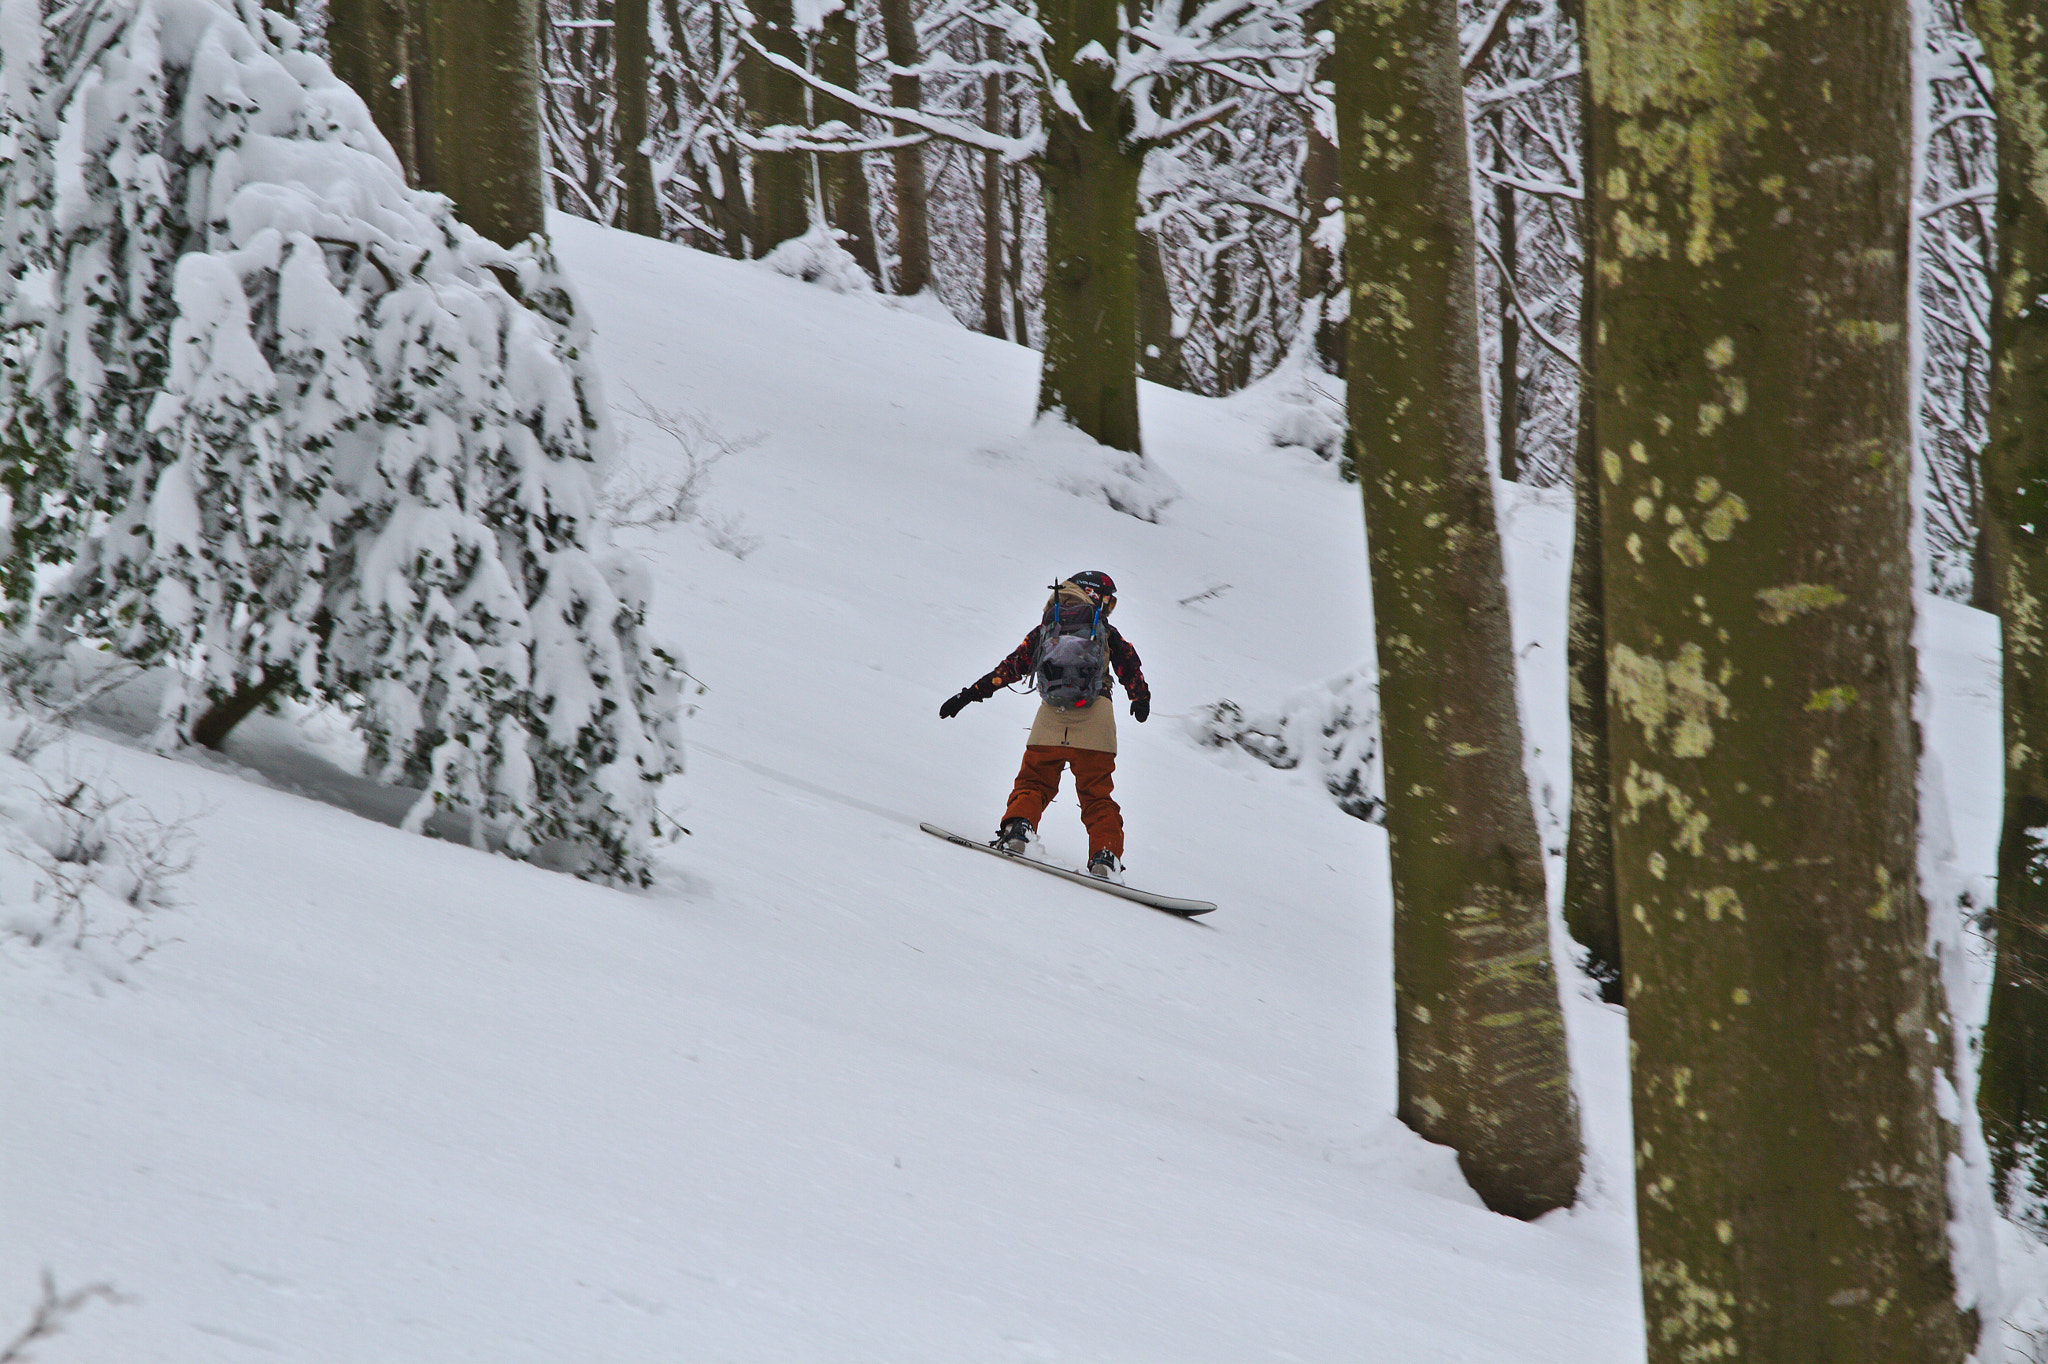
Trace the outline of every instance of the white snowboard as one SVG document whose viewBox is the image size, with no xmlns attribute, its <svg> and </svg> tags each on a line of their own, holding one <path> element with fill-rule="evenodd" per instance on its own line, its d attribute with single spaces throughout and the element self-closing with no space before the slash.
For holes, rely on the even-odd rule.
<svg viewBox="0 0 2048 1364">
<path fill-rule="evenodd" d="M 960 846 L 973 849 L 1167 912 L 1190 918 L 1213 911 L 1218 907 L 1210 902 L 1174 898 L 1131 887 L 1088 873 L 1049 864 L 999 849 L 986 842 L 958 834 L 928 823 L 919 825 L 923 831 Z"/>
</svg>

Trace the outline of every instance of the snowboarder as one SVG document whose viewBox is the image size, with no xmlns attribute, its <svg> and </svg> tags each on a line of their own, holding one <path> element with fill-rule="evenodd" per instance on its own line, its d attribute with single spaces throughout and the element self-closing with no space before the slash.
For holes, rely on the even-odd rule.
<svg viewBox="0 0 2048 1364">
<path fill-rule="evenodd" d="M 1092 570 L 1077 573 L 1053 586 L 1040 624 L 993 670 L 942 703 L 940 718 L 954 718 L 968 703 L 983 701 L 1011 683 L 1029 679 L 1042 700 L 993 847 L 1021 854 L 1035 836 L 1038 819 L 1058 791 L 1062 770 L 1071 767 L 1092 851 L 1087 870 L 1103 879 L 1115 879 L 1123 870 L 1124 834 L 1121 812 L 1112 794 L 1117 739 L 1113 712 L 1111 670 L 1127 691 L 1132 718 L 1141 723 L 1149 717 L 1150 695 L 1138 654 L 1107 620 L 1116 603 L 1114 582 L 1106 573 Z"/>
</svg>

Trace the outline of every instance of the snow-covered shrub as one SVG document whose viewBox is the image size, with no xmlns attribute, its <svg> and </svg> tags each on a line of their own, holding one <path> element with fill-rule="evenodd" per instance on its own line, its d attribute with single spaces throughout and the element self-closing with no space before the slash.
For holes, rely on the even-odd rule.
<svg viewBox="0 0 2048 1364">
<path fill-rule="evenodd" d="M 79 644 L 59 656 L 44 648 L 25 647 L 16 639 L 0 634 L 0 705 L 21 715 L 5 751 L 8 757 L 29 763 L 102 698 L 134 680 L 142 670 L 134 663 Z"/>
<path fill-rule="evenodd" d="M 805 282 L 814 283 L 838 293 L 862 294 L 875 292 L 873 283 L 853 255 L 840 242 L 832 228 L 817 222 L 804 235 L 783 241 L 761 259 L 761 263 L 774 271 Z"/>
<path fill-rule="evenodd" d="M 1249 413 L 1275 447 L 1304 449 L 1336 465 L 1349 481 L 1356 478 L 1346 446 L 1348 423 L 1344 406 L 1344 381 L 1321 370 L 1309 348 L 1312 337 L 1305 333 L 1269 374 L 1251 384 L 1230 399 L 1232 404 Z"/>
<path fill-rule="evenodd" d="M 0 932 L 33 947 L 49 945 L 74 951 L 94 968 L 114 978 L 153 947 L 145 923 L 155 911 L 175 904 L 175 884 L 191 868 L 192 814 L 162 818 L 98 775 L 81 775 L 64 762 L 36 764 L 0 757 Z M 17 717 L 0 728 L 3 733 L 33 722 Z"/>
<path fill-rule="evenodd" d="M 128 1302 L 110 1283 L 95 1283 L 67 1293 L 59 1293 L 53 1273 L 46 1267 L 41 1274 L 39 1299 L 31 1311 L 30 1319 L 19 1333 L 0 1347 L 0 1364 L 29 1364 L 28 1347 L 36 1342 L 49 1339 L 61 1334 L 69 1319 L 96 1299 L 115 1304 Z"/>
<path fill-rule="evenodd" d="M 1345 813 L 1372 823 L 1384 822 L 1384 780 L 1378 750 L 1377 673 L 1363 668 L 1294 694 L 1273 710 L 1249 715 L 1233 701 L 1223 700 L 1199 710 L 1187 721 L 1191 735 L 1204 746 L 1221 748 L 1233 745 L 1277 769 L 1292 770 L 1306 764 L 1319 773 L 1324 787 Z"/>
<path fill-rule="evenodd" d="M 645 638 L 646 577 L 632 562 L 606 552 L 596 492 L 615 445 L 573 301 L 541 240 L 505 251 L 457 222 L 447 199 L 410 190 L 358 97 L 298 45 L 297 29 L 247 0 L 0 0 L 0 176 L 12 220 L 0 232 L 0 453 L 29 459 L 11 478 L 10 583 L 18 600 L 35 562 L 68 567 L 33 607 L 44 640 L 83 635 L 173 672 L 160 739 L 176 743 L 227 699 L 278 686 L 348 708 L 365 736 L 375 778 L 421 788 L 412 827 L 439 804 L 503 821 L 514 853 L 566 842 L 583 874 L 644 882 L 657 782 L 681 766 L 675 714 L 679 665 Z"/>
<path fill-rule="evenodd" d="M 1088 501 L 1098 501 L 1119 512 L 1155 524 L 1160 522 L 1167 508 L 1183 494 L 1178 484 L 1155 461 L 1104 446 L 1055 415 L 1041 415 L 1025 435 L 977 451 L 982 460 L 997 465 L 1019 465 L 1063 491 Z"/>
<path fill-rule="evenodd" d="M 760 443 L 761 435 L 729 436 L 704 413 L 692 410 L 658 408 L 637 397 L 632 416 L 667 438 L 673 445 L 677 461 L 661 470 L 621 461 L 614 467 L 599 493 L 600 510 L 610 525 L 618 529 L 651 529 L 688 522 L 697 523 L 713 546 L 742 560 L 761 544 L 759 539 L 746 531 L 743 517 L 712 512 L 703 504 L 713 467 L 722 460 Z"/>
</svg>

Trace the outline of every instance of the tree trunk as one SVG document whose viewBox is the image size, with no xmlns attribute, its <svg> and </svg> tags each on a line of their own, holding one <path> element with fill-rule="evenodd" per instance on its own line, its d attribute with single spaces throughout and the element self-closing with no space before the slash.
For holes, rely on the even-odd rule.
<svg viewBox="0 0 2048 1364">
<path fill-rule="evenodd" d="M 544 232 L 544 177 L 541 146 L 537 0 L 426 0 L 428 42 L 433 64 L 433 161 L 438 190 L 450 197 L 463 221 L 488 239 L 509 247 Z"/>
<path fill-rule="evenodd" d="M 1601 483 L 1595 428 L 1594 384 L 1589 374 L 1580 374 L 1573 468 L 1575 536 L 1569 586 L 1567 650 L 1568 703 L 1572 752 L 1572 780 L 1562 908 L 1568 932 L 1585 951 L 1585 968 L 1606 1003 L 1625 1002 L 1620 920 L 1614 896 L 1607 688 L 1604 642 Z M 1592 325 L 1596 314 L 1593 227 L 1602 195 L 1590 137 L 1582 140 L 1580 181 L 1586 197 L 1578 219 L 1581 270 L 1579 357 L 1587 365 L 1594 351 Z M 1569 17 L 1575 29 L 1581 74 L 1577 81 L 1582 119 L 1592 107 L 1584 76 L 1587 60 L 1583 5 L 1573 4 Z"/>
<path fill-rule="evenodd" d="M 1319 125 L 1313 108 L 1303 107 L 1303 149 L 1300 174 L 1302 225 L 1299 241 L 1298 290 L 1305 318 L 1313 328 L 1314 360 L 1329 374 L 1344 373 L 1344 339 L 1346 331 L 1340 261 L 1319 235 L 1324 224 L 1339 202 L 1339 150 Z M 1319 0 L 1304 17 L 1304 31 L 1311 36 L 1332 27 L 1331 0 Z"/>
<path fill-rule="evenodd" d="M 1026 296 L 1024 237 L 1027 203 L 1025 196 L 1024 173 L 1018 166 L 1006 166 L 1004 173 L 1006 201 L 1012 226 L 1005 244 L 1005 279 L 1011 305 L 1012 322 L 1011 339 L 1021 346 L 1031 347 L 1029 307 Z M 1011 136 L 1018 136 L 1020 118 L 1013 109 L 1011 119 Z"/>
<path fill-rule="evenodd" d="M 427 0 L 405 0 L 407 77 L 406 88 L 410 98 L 412 150 L 409 158 L 402 157 L 414 187 L 433 192 L 441 191 L 434 164 L 434 94 L 433 59 L 427 36 Z"/>
<path fill-rule="evenodd" d="M 709 151 L 715 167 L 692 166 L 691 174 L 700 187 L 699 196 L 715 240 L 714 249 L 733 259 L 745 259 L 754 231 L 751 205 L 748 199 L 741 152 L 731 137 L 712 138 Z M 729 11 L 725 5 L 711 5 L 709 15 L 709 37 L 703 48 L 703 60 L 714 68 L 736 43 L 727 32 Z M 675 0 L 664 0 L 664 21 L 671 35 L 682 32 L 683 16 Z M 738 98 L 728 97 L 728 104 L 743 104 L 747 77 L 754 70 L 743 53 L 736 86 Z M 703 89 L 703 73 L 693 73 L 689 94 L 693 103 L 709 103 L 711 97 Z M 735 117 L 744 118 L 743 109 L 735 109 Z"/>
<path fill-rule="evenodd" d="M 1143 379 L 1184 391 L 1190 387 L 1180 336 L 1176 333 L 1170 286 L 1160 243 L 1154 234 L 1142 231 L 1137 234 L 1138 266 L 1138 334 L 1140 346 L 1140 373 Z"/>
<path fill-rule="evenodd" d="M 893 281 L 895 293 L 909 297 L 931 287 L 931 272 L 928 200 L 922 145 L 914 144 L 892 150 L 897 226 L 897 259 Z M 888 82 L 893 107 L 921 110 L 921 78 L 904 72 L 922 61 L 910 0 L 879 0 L 887 60 L 894 69 Z M 897 122 L 892 129 L 897 136 L 907 136 L 916 131 L 909 125 Z"/>
<path fill-rule="evenodd" d="M 1047 102 L 1043 117 L 1048 139 L 1041 174 L 1045 206 L 1045 278 L 1042 298 L 1044 339 L 1037 413 L 1062 419 L 1103 445 L 1135 453 L 1141 449 L 1137 399 L 1138 205 L 1139 159 L 1123 149 L 1112 111 L 1093 104 L 1087 127 Z M 1087 86 L 1085 69 L 1069 82 L 1070 88 Z"/>
<path fill-rule="evenodd" d="M 377 126 L 391 144 L 410 184 L 417 185 L 413 93 L 409 80 L 408 6 L 403 0 L 330 0 L 327 34 L 331 65 L 336 75 L 362 96 Z"/>
<path fill-rule="evenodd" d="M 1499 327 L 1499 353 L 1496 373 L 1498 396 L 1497 429 L 1499 478 L 1516 482 L 1522 469 L 1519 451 L 1521 404 L 1519 363 L 1521 338 L 1520 314 L 1514 303 L 1515 274 L 1519 266 L 1517 206 L 1513 187 L 1497 183 L 1494 188 L 1500 268 Z M 1505 146 L 1496 144 L 1495 170 L 1506 170 Z M 1506 118 L 1497 120 L 1496 137 L 1504 141 L 1508 134 Z"/>
<path fill-rule="evenodd" d="M 1935 1111 L 1946 1018 L 1917 883 L 1907 333 L 1911 59 L 1907 0 L 1806 8 L 1738 0 L 1588 0 L 1593 161 L 1599 176 L 1594 374 L 1601 498 L 1615 870 L 1627 973 L 1640 1255 L 1651 1364 L 1706 1360 L 1959 1361 L 1972 1344 L 1973 1322 L 1957 1308 L 1949 1257 L 1946 1132 Z"/>
<path fill-rule="evenodd" d="M 213 705 L 193 724 L 192 741 L 218 752 L 234 728 L 296 680 L 296 669 L 288 665 L 266 668 L 257 680 L 246 683 L 234 693 Z"/>
<path fill-rule="evenodd" d="M 1996 964 L 1983 1045 L 1978 1099 L 2002 1205 L 2039 1230 L 2048 1225 L 2048 962 L 2048 618 L 2042 611 L 2048 596 L 2048 312 L 2038 300 L 2048 285 L 2048 49 L 2048 33 L 2037 6 L 2014 0 L 1973 0 L 1965 9 L 1992 67 L 1998 132 L 1997 271 L 1994 282 L 1989 437 L 1983 457 L 1982 571 L 1999 610 L 2003 643 L 2004 814 L 1997 868 Z"/>
<path fill-rule="evenodd" d="M 1321 243 L 1317 233 L 1330 213 L 1323 205 L 1339 198 L 1339 149 L 1314 126 L 1313 116 L 1308 117 L 1302 166 L 1302 194 L 1305 219 L 1300 241 L 1299 290 L 1305 309 L 1315 309 L 1313 345 L 1317 362 L 1328 374 L 1344 373 L 1347 327 L 1340 302 L 1343 288 L 1339 257 Z"/>
<path fill-rule="evenodd" d="M 811 225 L 809 154 L 794 151 L 754 152 L 751 255 L 762 258 L 784 241 L 804 235 Z M 750 50 L 741 60 L 740 78 L 748 124 L 756 132 L 775 126 L 805 127 L 809 121 L 806 88 L 799 78 L 769 64 Z M 806 59 L 802 37 L 796 30 L 792 0 L 753 0 L 753 38 L 765 49 L 801 67 Z"/>
<path fill-rule="evenodd" d="M 1002 184 L 1002 159 L 994 152 L 983 152 L 979 190 L 982 225 L 982 317 L 980 331 L 998 339 L 1006 335 L 1003 321 Z M 1000 133 L 1002 124 L 1002 84 L 999 76 L 990 73 L 982 78 L 982 127 L 992 133 Z M 1004 41 L 997 33 L 985 32 L 983 42 L 983 58 L 991 64 L 1001 59 Z"/>
<path fill-rule="evenodd" d="M 1506 595 L 1485 440 L 1469 166 L 1458 64 L 1456 0 L 1340 0 L 1336 68 L 1352 331 L 1348 380 L 1351 451 L 1363 485 L 1380 667 L 1381 720 L 1393 893 L 1399 1117 L 1421 1135 L 1456 1149 L 1464 1175 L 1489 1208 L 1526 1219 L 1573 1202 L 1582 1162 L 1558 990 L 1549 952 L 1543 866 L 1523 762 Z"/>
<path fill-rule="evenodd" d="M 614 46 L 617 134 L 617 156 L 624 185 L 622 226 L 628 231 L 656 238 L 663 236 L 659 199 L 652 164 L 645 148 L 652 129 L 649 113 L 649 93 L 652 63 L 649 0 L 614 0 Z"/>
<path fill-rule="evenodd" d="M 1569 584 L 1567 671 L 1572 760 L 1572 781 L 1562 906 L 1564 922 L 1572 938 L 1585 950 L 1585 970 L 1606 1003 L 1626 1003 L 1621 927 L 1614 891 L 1612 812 L 1607 680 L 1604 640 L 1601 488 L 1588 400 L 1582 398 L 1573 469 L 1575 537 Z M 1591 347 L 1582 343 L 1581 354 L 1591 355 Z"/>
<path fill-rule="evenodd" d="M 1107 53 L 1117 49 L 1122 10 L 1105 0 L 1047 0 L 1038 13 L 1049 35 L 1047 58 L 1062 80 L 1069 100 L 1056 102 L 1048 92 L 1041 97 L 1041 124 L 1047 139 L 1040 166 L 1046 240 L 1042 304 L 1045 335 L 1036 412 L 1064 420 L 1102 445 L 1130 452 L 1141 451 L 1138 405 L 1138 186 L 1143 154 L 1126 144 L 1131 119 L 1108 62 L 1076 62 L 1076 53 L 1094 43 Z"/>
<path fill-rule="evenodd" d="M 879 284 L 882 279 L 874 233 L 868 186 L 861 153 L 822 154 L 819 159 L 826 220 L 868 276 Z M 824 16 L 817 49 L 817 71 L 822 78 L 847 89 L 857 89 L 859 78 L 856 22 L 850 9 L 844 6 Z M 860 131 L 863 115 L 835 98 L 815 93 L 815 121 L 820 124 L 839 121 L 855 132 Z"/>
<path fill-rule="evenodd" d="M 617 148 L 613 128 L 608 126 L 607 111 L 612 108 L 615 88 L 610 0 L 570 0 L 565 11 L 540 0 L 541 71 L 562 70 L 582 77 L 554 87 L 550 97 L 562 125 L 555 136 L 574 143 L 573 166 L 581 172 L 580 195 L 562 194 L 565 166 L 546 160 L 553 167 L 557 207 L 600 222 L 617 217 L 618 206 L 611 192 Z M 552 157 L 544 135 L 543 159 Z"/>
</svg>

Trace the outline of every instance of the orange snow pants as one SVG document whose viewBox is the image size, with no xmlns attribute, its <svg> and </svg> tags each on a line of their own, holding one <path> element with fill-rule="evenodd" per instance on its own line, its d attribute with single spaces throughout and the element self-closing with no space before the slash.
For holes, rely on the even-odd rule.
<svg viewBox="0 0 2048 1364">
<path fill-rule="evenodd" d="M 1043 811 L 1058 793 L 1063 768 L 1072 767 L 1083 820 L 1089 834 L 1090 854 L 1106 849 L 1122 860 L 1124 848 L 1124 831 L 1120 808 L 1112 797 L 1116 753 L 1065 746 L 1027 745 L 1003 818 L 1023 818 L 1036 828 Z"/>
</svg>

